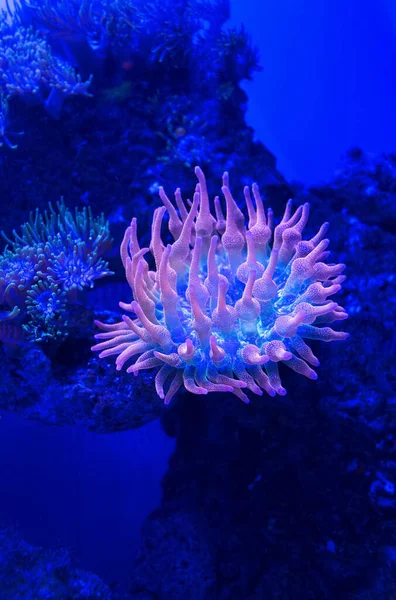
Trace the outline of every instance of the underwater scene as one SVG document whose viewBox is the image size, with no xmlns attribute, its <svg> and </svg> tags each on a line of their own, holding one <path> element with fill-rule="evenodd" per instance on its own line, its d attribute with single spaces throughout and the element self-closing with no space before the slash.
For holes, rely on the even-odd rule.
<svg viewBox="0 0 396 600">
<path fill-rule="evenodd" d="M 0 0 L 0 600 L 396 600 L 396 5 L 394 0 L 278 0 Z"/>
</svg>

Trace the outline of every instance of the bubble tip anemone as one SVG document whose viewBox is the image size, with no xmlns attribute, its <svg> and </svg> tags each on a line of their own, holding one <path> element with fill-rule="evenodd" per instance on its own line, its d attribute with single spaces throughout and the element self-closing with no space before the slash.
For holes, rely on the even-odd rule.
<svg viewBox="0 0 396 600">
<path fill-rule="evenodd" d="M 308 219 L 310 205 L 304 204 L 293 211 L 290 199 L 280 223 L 274 227 L 272 210 L 266 210 L 257 183 L 252 186 L 253 199 L 247 186 L 244 191 L 248 215 L 248 224 L 230 191 L 228 173 L 224 173 L 222 189 L 226 207 L 225 218 L 218 197 L 214 202 L 216 217 L 212 215 L 205 177 L 201 169 L 196 167 L 197 184 L 192 203 L 184 203 L 179 190 L 175 193 L 176 207 L 161 188 L 159 196 L 165 207 L 154 210 L 150 249 L 155 267 L 152 271 L 145 257 L 149 249 L 139 247 L 136 219 L 127 229 L 121 247 L 121 256 L 134 300 L 128 304 L 120 302 L 121 309 L 135 314 L 115 324 L 95 323 L 103 331 L 95 336 L 98 342 L 92 349 L 99 352 L 101 357 L 116 355 L 117 371 L 136 356 L 137 361 L 126 369 L 136 376 L 141 369 L 159 368 L 155 381 L 155 389 L 166 405 L 182 386 L 191 393 L 205 395 L 210 392 L 233 393 L 245 403 L 250 402 L 242 387 L 257 395 L 267 392 L 271 396 L 287 394 L 282 386 L 278 366 L 279 362 L 310 379 L 318 379 L 310 365 L 317 367 L 320 363 L 304 339 L 331 341 L 348 339 L 349 334 L 322 325 L 346 318 L 345 310 L 327 298 L 341 290 L 343 264 L 325 264 L 329 240 L 324 238 L 327 228 L 326 224 L 309 240 L 302 240 L 302 233 Z M 168 228 L 174 242 L 165 245 L 162 238 L 163 217 L 167 211 L 169 215 Z M 164 384 L 173 373 L 173 378 L 165 393 Z"/>
</svg>

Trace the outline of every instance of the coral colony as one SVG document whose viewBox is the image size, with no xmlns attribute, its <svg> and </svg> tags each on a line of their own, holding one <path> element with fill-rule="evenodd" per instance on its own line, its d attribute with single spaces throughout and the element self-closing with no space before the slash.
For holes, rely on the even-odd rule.
<svg viewBox="0 0 396 600">
<path fill-rule="evenodd" d="M 7 15 L 4 11 L 0 16 L 0 89 L 6 99 L 16 96 L 20 96 L 44 102 L 47 111 L 53 116 L 58 118 L 65 98 L 71 95 L 83 95 L 90 96 L 88 89 L 92 81 L 90 76 L 85 82 L 69 64 L 53 54 L 49 45 L 45 39 L 31 29 L 24 28 L 8 21 Z M 4 138 L 7 144 L 12 146 L 8 139 Z"/>
<path fill-rule="evenodd" d="M 111 245 L 109 225 L 104 216 L 94 217 L 90 208 L 76 209 L 73 214 L 61 200 L 57 205 L 57 212 L 50 203 L 48 210 L 42 214 L 37 210 L 31 213 L 28 222 L 22 225 L 20 234 L 13 230 L 13 237 L 9 238 L 2 231 L 2 236 L 8 245 L 0 255 L 0 327 L 7 321 L 26 331 L 26 338 L 39 342 L 67 335 L 66 304 L 75 300 L 77 294 L 85 288 L 92 288 L 96 280 L 110 274 L 107 262 L 101 257 Z M 14 340 L 14 332 L 9 328 L 0 328 L 0 340 L 6 342 L 9 333 Z M 6 330 L 7 338 L 3 335 Z"/>
<path fill-rule="evenodd" d="M 103 331 L 95 336 L 98 342 L 93 348 L 102 357 L 117 355 L 116 366 L 119 371 L 134 356 L 141 355 L 126 371 L 135 375 L 142 369 L 160 368 L 155 378 L 157 394 L 168 403 L 182 385 L 191 393 L 232 392 L 244 402 L 249 402 L 245 389 L 261 396 L 264 389 L 270 396 L 287 394 L 281 382 L 277 363 L 282 362 L 295 371 L 311 379 L 317 379 L 317 374 L 311 367 L 319 366 L 319 361 L 304 340 L 309 339 L 326 341 L 345 340 L 349 334 L 333 330 L 327 324 L 347 318 L 345 310 L 328 298 L 338 292 L 345 277 L 341 274 L 346 265 L 325 263 L 329 240 L 324 238 L 329 224 L 323 224 L 315 236 L 308 240 L 302 240 L 302 232 L 308 220 L 309 205 L 305 204 L 292 213 L 292 201 L 288 201 L 282 220 L 274 229 L 272 209 L 265 211 L 257 184 L 252 185 L 253 201 L 248 186 L 243 190 L 249 219 L 247 230 L 244 216 L 230 192 L 228 173 L 224 173 L 222 190 L 226 205 L 226 216 L 223 215 L 219 197 L 214 198 L 215 218 L 211 213 L 205 176 L 198 166 L 195 170 L 198 180 L 192 202 L 183 203 L 179 188 L 175 193 L 176 209 L 161 187 L 159 193 L 164 206 L 155 210 L 152 224 L 150 248 L 139 248 L 136 218 L 127 229 L 120 250 L 122 260 L 134 300 L 129 304 L 120 302 L 120 308 L 137 316 L 123 315 L 122 321 L 114 324 L 95 323 Z M 161 235 L 162 223 L 167 212 L 169 218 L 168 227 L 174 242 L 164 244 Z M 152 271 L 144 256 L 151 251 L 156 269 Z M 165 381 L 174 374 L 166 393 L 164 389 Z"/>
</svg>

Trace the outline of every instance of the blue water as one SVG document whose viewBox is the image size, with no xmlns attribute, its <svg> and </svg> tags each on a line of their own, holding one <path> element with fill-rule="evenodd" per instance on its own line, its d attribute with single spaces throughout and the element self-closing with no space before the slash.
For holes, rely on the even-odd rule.
<svg viewBox="0 0 396 600">
<path fill-rule="evenodd" d="M 96 572 L 108 582 L 118 581 L 127 584 L 129 571 L 139 548 L 141 523 L 159 505 L 161 497 L 160 482 L 166 470 L 168 459 L 174 448 L 174 441 L 165 435 L 157 421 L 136 430 L 109 435 L 99 435 L 77 426 L 51 427 L 2 412 L 0 423 L 0 453 L 2 457 L 1 478 L 0 525 L 10 527 L 34 545 L 48 547 L 68 547 L 73 557 L 82 568 Z"/>
<path fill-rule="evenodd" d="M 249 96 L 247 119 L 254 128 L 259 139 L 263 140 L 277 157 L 280 170 L 290 179 L 296 179 L 312 184 L 330 179 L 346 150 L 352 147 L 360 147 L 371 153 L 394 152 L 396 131 L 396 83 L 394 75 L 396 64 L 396 4 L 394 0 L 339 0 L 318 2 L 314 0 L 282 0 L 278 2 L 243 2 L 232 0 L 232 23 L 245 23 L 261 53 L 263 71 L 256 74 L 254 81 L 242 84 Z"/>
</svg>

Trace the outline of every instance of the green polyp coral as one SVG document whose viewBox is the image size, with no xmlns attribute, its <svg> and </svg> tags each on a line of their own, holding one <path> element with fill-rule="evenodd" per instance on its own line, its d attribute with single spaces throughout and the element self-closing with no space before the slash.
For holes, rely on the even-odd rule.
<svg viewBox="0 0 396 600">
<path fill-rule="evenodd" d="M 28 317 L 28 322 L 22 326 L 28 339 L 34 341 L 41 342 L 56 338 L 67 336 L 67 323 L 65 316 L 67 309 L 67 300 L 66 293 L 55 283 L 45 280 L 46 281 L 38 280 L 40 281 L 28 290 L 25 304 Z"/>
<path fill-rule="evenodd" d="M 37 271 L 42 268 L 44 258 L 43 247 L 39 246 L 27 246 L 17 247 L 13 250 L 6 248 L 0 256 L 0 320 L 7 319 L 13 319 L 18 316 L 23 308 L 24 300 L 27 291 L 37 279 Z"/>
<path fill-rule="evenodd" d="M 86 288 L 92 288 L 95 280 L 111 273 L 103 256 L 111 245 L 109 226 L 103 214 L 95 218 L 87 207 L 70 211 L 61 199 L 57 204 L 57 211 L 50 203 L 48 209 L 42 213 L 38 210 L 31 213 L 27 222 L 21 226 L 19 233 L 14 230 L 11 238 L 2 232 L 7 245 L 0 257 L 0 323 L 7 321 L 25 332 L 25 337 L 31 341 L 42 342 L 67 336 L 68 305 L 78 299 L 78 292 Z"/>
<path fill-rule="evenodd" d="M 43 246 L 27 246 L 18 247 L 13 250 L 6 248 L 0 257 L 1 280 L 3 280 L 7 286 L 12 285 L 18 291 L 23 291 L 29 288 L 32 283 L 35 279 L 38 271 L 40 269 L 45 258 Z"/>
<path fill-rule="evenodd" d="M 59 253 L 52 251 L 57 245 L 60 250 L 63 243 L 58 236 L 51 248 L 51 254 L 48 264 L 48 277 L 56 283 L 61 285 L 66 292 L 74 290 L 82 290 L 87 287 L 92 288 L 94 284 L 94 280 L 105 276 L 110 273 L 107 269 L 107 263 L 101 258 L 97 248 L 88 253 L 86 243 L 82 241 L 74 242 L 72 238 L 68 236 L 65 250 L 62 249 Z"/>
<path fill-rule="evenodd" d="M 13 239 L 2 233 L 3 238 L 13 249 L 26 246 L 44 245 L 58 240 L 65 241 L 69 238 L 85 242 L 88 252 L 96 248 L 101 252 L 107 251 L 111 244 L 111 240 L 108 223 L 102 213 L 98 218 L 93 216 L 90 207 L 85 207 L 81 209 L 75 208 L 74 213 L 69 210 L 62 199 L 56 204 L 58 211 L 49 202 L 49 209 L 41 213 L 38 209 L 30 213 L 28 222 L 22 225 L 20 235 L 13 229 Z"/>
<path fill-rule="evenodd" d="M 44 103 L 48 113 L 55 118 L 59 118 L 65 98 L 71 95 L 81 95 L 90 96 L 88 89 L 92 80 L 90 76 L 85 82 L 72 66 L 54 54 L 46 39 L 37 32 L 9 19 L 7 14 L 3 11 L 0 15 L 0 89 L 7 102 L 9 98 L 20 96 L 33 98 L 40 102 Z M 15 146 L 6 138 L 6 142 L 11 148 Z M 8 104 L 2 108 L 7 108 Z"/>
</svg>

